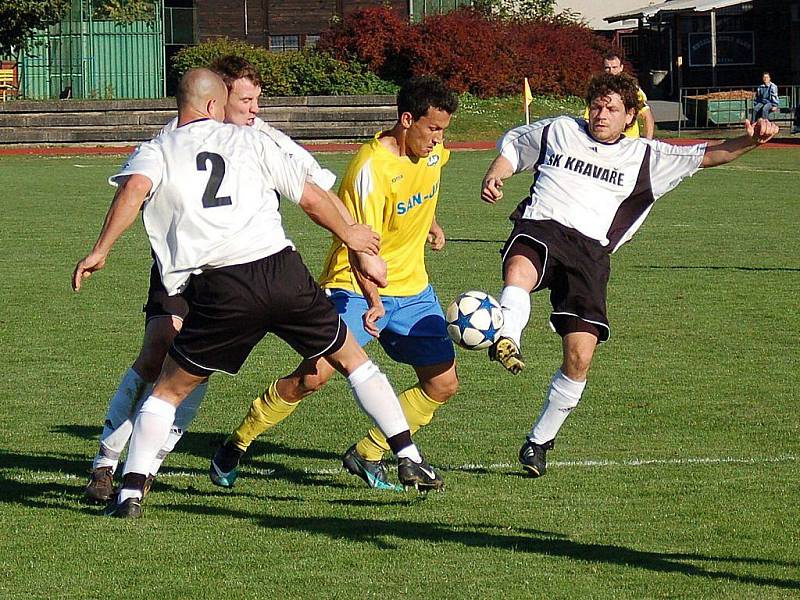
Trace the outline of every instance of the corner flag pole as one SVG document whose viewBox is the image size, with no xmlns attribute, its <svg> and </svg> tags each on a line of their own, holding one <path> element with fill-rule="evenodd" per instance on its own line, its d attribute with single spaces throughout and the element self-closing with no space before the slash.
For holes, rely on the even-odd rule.
<svg viewBox="0 0 800 600">
<path fill-rule="evenodd" d="M 524 103 L 525 111 L 526 125 L 530 123 L 530 116 L 529 107 L 533 99 L 527 77 L 524 77 Z"/>
</svg>

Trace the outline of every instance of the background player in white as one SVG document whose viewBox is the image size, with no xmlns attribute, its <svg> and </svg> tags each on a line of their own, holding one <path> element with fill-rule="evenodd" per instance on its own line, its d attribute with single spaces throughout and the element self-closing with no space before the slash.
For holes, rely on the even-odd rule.
<svg viewBox="0 0 800 600">
<path fill-rule="evenodd" d="M 147 302 L 143 310 L 146 316 L 144 337 L 139 354 L 131 367 L 127 370 L 109 403 L 97 453 L 93 461 L 91 474 L 84 494 L 90 501 L 107 502 L 113 494 L 113 476 L 131 434 L 136 409 L 149 394 L 158 375 L 169 347 L 180 328 L 188 310 L 182 295 L 168 296 L 161 283 L 155 262 L 151 270 Z M 256 68 L 244 59 L 236 56 L 223 56 L 213 62 L 209 67 L 223 79 L 229 92 L 225 108 L 225 123 L 250 126 L 267 135 L 287 154 L 302 163 L 309 171 L 314 182 L 325 190 L 331 189 L 337 177 L 329 170 L 323 169 L 311 155 L 287 136 L 258 117 L 262 81 Z M 181 404 L 168 439 L 151 467 L 145 491 L 149 490 L 164 459 L 172 451 L 195 417 L 208 386 L 202 384 Z M 178 121 L 177 116 L 162 129 L 162 134 L 174 130 Z M 338 203 L 338 198 L 333 194 L 331 199 Z"/>
<path fill-rule="evenodd" d="M 677 146 L 651 140 L 625 138 L 622 131 L 636 117 L 638 85 L 630 76 L 605 74 L 592 78 L 585 97 L 589 108 L 589 121 L 562 116 L 510 130 L 498 142 L 499 155 L 489 167 L 482 184 L 481 199 L 492 204 L 501 199 L 503 180 L 522 171 L 535 174 L 529 197 L 522 201 L 512 217 L 515 226 L 502 252 L 504 285 L 500 299 L 505 319 L 502 336 L 490 350 L 490 356 L 515 374 L 525 366 L 519 351 L 521 334 L 530 316 L 530 292 L 548 288 L 553 309 L 550 320 L 552 328 L 563 337 L 563 359 L 550 384 L 540 416 L 531 429 L 518 457 L 522 465 L 534 478 L 546 473 L 546 451 L 552 447 L 557 433 L 582 396 L 596 345 L 609 337 L 610 330 L 606 314 L 606 291 L 610 268 L 610 254 L 631 238 L 646 218 L 654 202 L 700 168 L 724 164 L 774 137 L 779 128 L 768 121 L 745 122 L 746 135 L 714 145 Z"/>
<path fill-rule="evenodd" d="M 359 405 L 383 431 L 398 459 L 398 475 L 402 483 L 425 490 L 438 476 L 422 458 L 412 440 L 398 400 L 385 376 L 368 360 L 302 262 L 282 229 L 277 193 L 297 203 L 317 223 L 329 229 L 354 250 L 377 254 L 380 238 L 366 226 L 349 223 L 324 191 L 307 179 L 307 171 L 253 129 L 221 124 L 227 91 L 221 79 L 208 69 L 192 69 L 182 79 L 178 89 L 179 128 L 139 147 L 117 178 L 123 180 L 92 252 L 76 265 L 72 286 L 79 291 L 82 280 L 103 267 L 113 243 L 132 224 L 144 204 L 144 223 L 168 294 L 184 293 L 191 310 L 174 341 L 154 389 L 137 414 L 122 487 L 104 513 L 114 517 L 140 517 L 141 499 L 149 467 L 168 436 L 177 405 L 216 370 L 236 374 L 254 346 L 271 330 L 305 357 L 327 356 L 349 380 Z"/>
</svg>

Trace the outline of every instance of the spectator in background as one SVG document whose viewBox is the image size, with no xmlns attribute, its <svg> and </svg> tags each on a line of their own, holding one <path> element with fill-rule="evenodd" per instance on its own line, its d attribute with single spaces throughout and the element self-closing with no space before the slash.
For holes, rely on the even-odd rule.
<svg viewBox="0 0 800 600">
<path fill-rule="evenodd" d="M 636 119 L 622 132 L 625 137 L 634 138 L 643 137 L 647 139 L 653 139 L 655 131 L 655 122 L 653 114 L 647 103 L 647 97 L 643 90 L 639 87 L 638 92 L 638 100 L 641 107 L 637 113 Z M 624 68 L 621 56 L 615 52 L 609 52 L 603 58 L 603 68 L 604 72 L 612 75 L 618 75 L 623 72 Z M 587 106 L 584 112 L 583 118 L 588 122 L 589 116 L 589 107 Z M 643 122 L 643 132 L 640 130 L 639 121 Z"/>
<path fill-rule="evenodd" d="M 791 132 L 792 134 L 796 134 L 800 133 L 800 100 L 794 110 L 794 117 L 793 126 Z"/>
<path fill-rule="evenodd" d="M 769 113 L 777 111 L 779 108 L 778 87 L 771 81 L 770 73 L 765 71 L 762 76 L 762 83 L 757 89 L 754 100 L 753 117 L 753 122 L 760 118 L 769 119 Z"/>
</svg>

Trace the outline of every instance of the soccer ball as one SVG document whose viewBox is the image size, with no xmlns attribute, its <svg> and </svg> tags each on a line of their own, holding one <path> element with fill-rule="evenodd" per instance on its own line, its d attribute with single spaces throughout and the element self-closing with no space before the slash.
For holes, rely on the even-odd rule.
<svg viewBox="0 0 800 600">
<path fill-rule="evenodd" d="M 483 291 L 466 291 L 450 304 L 446 312 L 447 330 L 450 337 L 457 345 L 469 350 L 479 350 L 487 348 L 493 344 L 499 336 L 504 320 L 500 305 L 493 297 Z"/>
</svg>

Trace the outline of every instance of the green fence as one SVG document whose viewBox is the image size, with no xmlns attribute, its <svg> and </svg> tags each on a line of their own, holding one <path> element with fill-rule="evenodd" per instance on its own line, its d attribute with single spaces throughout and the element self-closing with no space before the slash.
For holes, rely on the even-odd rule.
<svg viewBox="0 0 800 600">
<path fill-rule="evenodd" d="M 156 14 L 153 20 L 124 23 L 94 20 L 88 10 L 71 11 L 68 18 L 35 35 L 29 47 L 20 60 L 21 95 L 30 99 L 46 99 L 63 97 L 116 99 L 157 98 L 164 96 L 164 46 L 162 9 L 160 1 L 156 6 Z"/>
<path fill-rule="evenodd" d="M 428 15 L 435 14 L 442 14 L 463 6 L 468 6 L 472 5 L 472 0 L 412 0 L 411 5 L 411 16 L 414 21 L 418 21 Z"/>
</svg>

